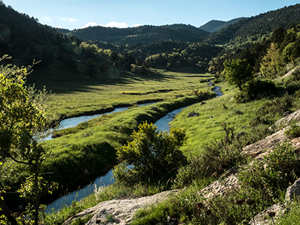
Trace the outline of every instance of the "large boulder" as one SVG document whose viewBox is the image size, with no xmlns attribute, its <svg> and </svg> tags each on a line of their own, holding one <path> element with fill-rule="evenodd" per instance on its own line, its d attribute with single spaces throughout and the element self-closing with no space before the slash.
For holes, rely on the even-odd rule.
<svg viewBox="0 0 300 225">
<path fill-rule="evenodd" d="M 85 225 L 110 224 L 129 224 L 132 220 L 135 213 L 138 209 L 143 208 L 155 204 L 164 200 L 172 194 L 176 194 L 179 190 L 170 190 L 172 191 L 167 191 L 151 196 L 132 199 L 113 200 L 102 202 L 95 206 L 91 208 L 85 210 L 72 217 L 63 223 L 63 225 L 69 225 L 73 223 L 76 219 L 83 218 L 91 215 L 93 216 Z"/>
<path fill-rule="evenodd" d="M 291 186 L 287 188 L 287 191 L 285 197 L 285 199 L 287 202 L 294 201 L 292 200 L 296 199 L 300 197 L 300 178 L 294 182 Z"/>
<path fill-rule="evenodd" d="M 290 122 L 294 120 L 295 121 L 296 121 L 300 122 L 300 110 L 297 110 L 297 111 L 293 113 L 288 115 L 277 121 L 275 125 L 278 126 L 287 126 Z"/>
</svg>

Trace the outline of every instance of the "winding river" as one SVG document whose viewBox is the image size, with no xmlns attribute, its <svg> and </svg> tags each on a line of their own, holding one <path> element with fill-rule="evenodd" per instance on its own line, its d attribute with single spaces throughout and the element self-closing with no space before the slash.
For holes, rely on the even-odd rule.
<svg viewBox="0 0 300 225">
<path fill-rule="evenodd" d="M 48 213 L 59 210 L 64 206 L 70 206 L 73 201 L 78 201 L 84 198 L 93 193 L 94 193 L 95 187 L 106 186 L 114 183 L 115 181 L 113 177 L 112 169 L 104 175 L 97 178 L 94 182 L 68 194 L 59 198 L 53 202 L 47 205 L 45 212 Z M 89 116 L 84 116 L 66 119 L 61 121 L 60 125 L 58 129 L 63 129 L 76 126 L 80 123 L 100 116 L 106 114 L 110 114 L 116 112 L 120 112 L 129 109 L 126 107 L 120 107 L 111 112 L 100 114 Z M 175 116 L 188 106 L 174 110 L 170 112 L 165 116 L 158 120 L 154 124 L 162 131 L 168 131 L 169 133 L 170 127 L 169 123 L 175 118 Z M 223 95 L 221 91 L 221 87 L 216 86 L 212 89 L 216 93 L 216 97 L 219 97 Z M 155 103 L 146 103 L 138 105 L 139 107 Z M 52 137 L 50 136 L 43 140 L 47 140 L 52 139 Z"/>
</svg>

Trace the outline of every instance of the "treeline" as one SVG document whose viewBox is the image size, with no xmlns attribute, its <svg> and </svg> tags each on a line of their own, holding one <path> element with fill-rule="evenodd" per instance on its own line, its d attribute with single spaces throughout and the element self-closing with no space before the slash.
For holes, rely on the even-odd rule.
<svg viewBox="0 0 300 225">
<path fill-rule="evenodd" d="M 94 27 L 89 27 L 81 29 L 74 30 L 69 33 L 84 40 L 98 41 L 107 42 L 115 44 L 148 44 L 159 41 L 172 39 L 176 41 L 195 42 L 201 42 L 209 33 L 198 28 L 194 27 L 190 25 L 178 24 L 173 25 L 157 26 L 147 25 L 131 28 L 114 28 L 98 26 Z"/>
<path fill-rule="evenodd" d="M 266 66 L 268 71 L 273 70 L 275 65 L 280 68 L 285 64 L 292 62 L 297 58 L 300 57 L 300 24 L 296 26 L 292 23 L 287 30 L 280 26 L 276 28 L 268 39 L 264 39 L 260 42 L 257 42 L 249 47 L 242 49 L 237 49 L 225 52 L 214 58 L 209 62 L 209 71 L 214 73 L 218 73 L 223 71 L 224 67 L 223 63 L 227 60 L 236 59 L 245 59 L 251 66 L 255 72 L 262 71 L 260 72 L 266 73 Z M 280 69 L 276 69 L 276 70 L 268 73 L 276 74 Z M 272 62 L 273 66 L 268 65 L 267 66 L 268 62 Z"/>
<path fill-rule="evenodd" d="M 300 20 L 300 16 L 299 12 L 300 8 L 300 3 L 292 6 L 286 7 L 273 11 L 268 12 L 249 18 L 244 19 L 221 30 L 217 32 L 210 34 L 204 41 L 211 44 L 225 44 L 232 40 L 239 38 L 239 43 L 245 42 L 250 37 L 254 39 L 266 35 L 270 34 L 273 30 L 280 26 L 287 30 L 291 23 L 298 24 Z M 253 41 L 257 41 L 257 39 Z"/>
</svg>

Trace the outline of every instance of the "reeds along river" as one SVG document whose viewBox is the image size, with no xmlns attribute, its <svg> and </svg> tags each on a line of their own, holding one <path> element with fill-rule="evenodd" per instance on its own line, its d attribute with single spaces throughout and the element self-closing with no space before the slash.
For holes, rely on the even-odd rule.
<svg viewBox="0 0 300 225">
<path fill-rule="evenodd" d="M 106 186 L 114 183 L 112 169 L 104 175 L 99 177 L 92 183 L 82 188 L 72 192 L 55 200 L 55 201 L 48 205 L 46 209 L 46 213 L 59 210 L 64 206 L 70 206 L 73 201 L 77 201 L 83 199 L 89 195 L 94 193 L 95 188 L 98 188 L 102 186 Z M 60 122 L 60 129 L 63 129 L 76 126 L 80 123 L 97 117 L 105 114 L 109 114 L 115 112 L 119 112 L 123 111 L 127 109 L 127 107 L 120 107 L 111 112 L 89 116 L 85 116 L 67 119 Z M 168 131 L 169 133 L 170 128 L 169 124 L 180 111 L 189 106 L 187 106 L 175 110 L 169 113 L 165 116 L 158 120 L 154 124 L 162 131 Z M 219 97 L 223 95 L 221 91 L 221 87 L 215 86 L 213 90 L 216 94 L 216 97 Z M 145 104 L 141 104 L 138 106 L 144 106 L 147 105 L 155 103 L 147 103 Z M 48 138 L 51 139 L 51 137 Z"/>
</svg>

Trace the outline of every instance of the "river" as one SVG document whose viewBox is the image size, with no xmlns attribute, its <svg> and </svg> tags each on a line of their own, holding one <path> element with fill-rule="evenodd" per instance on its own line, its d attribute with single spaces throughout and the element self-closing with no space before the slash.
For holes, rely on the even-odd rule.
<svg viewBox="0 0 300 225">
<path fill-rule="evenodd" d="M 97 178 L 94 182 L 68 194 L 59 198 L 53 202 L 48 205 L 45 211 L 46 213 L 50 213 L 52 211 L 56 211 L 60 209 L 64 206 L 70 206 L 73 201 L 77 201 L 82 199 L 93 193 L 94 193 L 95 187 L 106 186 L 114 183 L 116 181 L 113 177 L 112 169 L 104 175 Z M 110 114 L 110 113 L 123 111 L 127 109 L 127 107 L 123 107 L 121 108 L 117 108 L 113 111 L 108 113 L 99 114 L 91 116 L 85 116 L 67 119 L 62 121 L 60 126 L 62 130 L 69 127 L 75 127 L 80 123 L 97 117 L 104 114 Z M 185 108 L 190 106 L 186 106 L 175 110 L 169 113 L 165 116 L 161 118 L 154 123 L 161 131 L 165 131 L 169 132 L 170 128 L 169 124 L 175 117 L 179 113 Z M 216 94 L 216 97 L 219 97 L 223 95 L 221 91 L 221 87 L 215 86 L 213 90 Z M 150 105 L 155 103 L 147 103 L 138 106 Z"/>
</svg>

